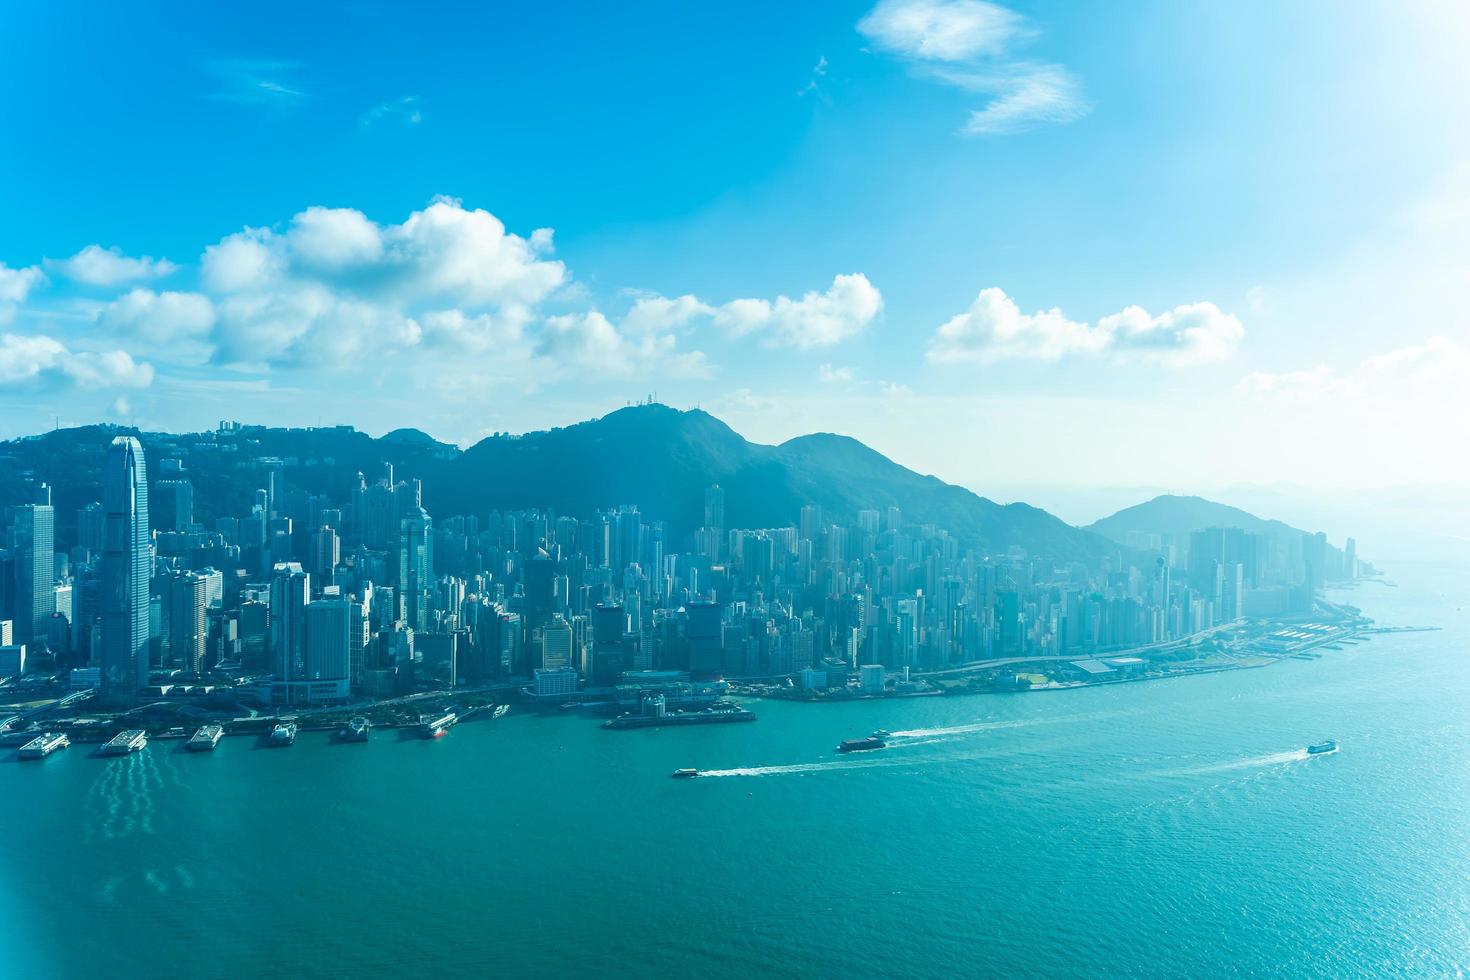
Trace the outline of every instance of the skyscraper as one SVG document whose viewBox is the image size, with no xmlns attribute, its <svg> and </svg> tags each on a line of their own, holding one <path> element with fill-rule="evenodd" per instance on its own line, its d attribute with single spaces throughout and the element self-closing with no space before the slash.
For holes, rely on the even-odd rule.
<svg viewBox="0 0 1470 980">
<path fill-rule="evenodd" d="M 154 504 L 155 516 L 159 529 L 167 531 L 187 531 L 193 522 L 193 486 L 188 480 L 176 476 L 171 479 L 161 480 L 155 485 Z"/>
<path fill-rule="evenodd" d="M 119 436 L 112 441 L 104 464 L 103 483 L 104 532 L 101 565 L 101 658 L 103 697 L 111 702 L 131 702 L 148 680 L 149 590 L 152 560 L 148 513 L 148 486 L 143 448 L 135 437 Z"/>
<path fill-rule="evenodd" d="M 49 486 L 42 484 L 37 489 L 34 503 L 14 508 L 12 532 L 15 549 L 16 598 L 14 630 L 19 642 L 43 647 L 51 616 L 55 609 L 54 583 L 55 579 L 54 514 Z"/>
<path fill-rule="evenodd" d="M 298 562 L 275 564 L 270 587 L 270 640 L 272 671 L 280 681 L 299 681 L 306 677 L 306 608 L 310 601 L 310 578 Z"/>
<path fill-rule="evenodd" d="M 572 629 L 564 618 L 558 614 L 553 616 L 551 620 L 542 630 L 542 654 L 540 666 L 544 669 L 554 669 L 572 666 Z"/>
<path fill-rule="evenodd" d="M 332 596 L 306 605 L 306 634 L 305 679 L 316 682 L 331 681 L 339 684 L 338 696 L 347 696 L 351 667 L 352 643 L 353 603 L 342 596 Z"/>
<path fill-rule="evenodd" d="M 704 525 L 723 534 L 725 527 L 725 491 L 717 484 L 706 488 L 704 492 Z"/>
<path fill-rule="evenodd" d="M 397 582 L 408 623 L 414 629 L 426 629 L 430 599 L 428 592 L 433 583 L 433 526 L 431 518 L 421 506 L 415 506 L 400 522 L 400 531 L 398 557 L 399 563 Z"/>
<path fill-rule="evenodd" d="M 340 560 L 340 540 L 335 530 L 329 526 L 322 526 L 311 535 L 308 571 L 318 585 L 319 590 L 332 583 L 333 573 Z"/>
<path fill-rule="evenodd" d="M 179 572 L 165 580 L 165 602 L 168 627 L 167 631 L 170 653 L 175 662 L 186 670 L 196 674 L 202 673 L 206 665 L 208 626 L 208 579 L 203 575 L 193 572 Z"/>
</svg>

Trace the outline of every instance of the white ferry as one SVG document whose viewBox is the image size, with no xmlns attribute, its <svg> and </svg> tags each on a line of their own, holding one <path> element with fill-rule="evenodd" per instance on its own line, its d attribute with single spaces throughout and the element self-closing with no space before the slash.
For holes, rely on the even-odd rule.
<svg viewBox="0 0 1470 980">
<path fill-rule="evenodd" d="M 101 754 L 109 756 L 125 755 L 138 752 L 147 747 L 147 738 L 145 730 L 125 730 L 116 735 L 102 747 Z"/>
<path fill-rule="evenodd" d="M 70 743 L 67 735 L 63 733 L 48 733 L 39 736 L 28 742 L 19 749 L 19 758 L 23 760 L 40 759 L 44 758 L 56 750 L 67 747 Z"/>
<path fill-rule="evenodd" d="M 185 744 L 185 748 L 191 752 L 206 751 L 211 751 L 216 748 L 223 735 L 223 726 L 212 724 L 203 726 L 197 730 L 194 734 Z"/>
</svg>

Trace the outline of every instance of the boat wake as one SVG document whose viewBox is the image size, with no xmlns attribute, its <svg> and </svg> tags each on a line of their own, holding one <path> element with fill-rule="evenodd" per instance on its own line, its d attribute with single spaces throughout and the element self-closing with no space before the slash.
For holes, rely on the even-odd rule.
<svg viewBox="0 0 1470 980">
<path fill-rule="evenodd" d="M 874 768 L 914 764 L 910 762 L 895 760 L 872 759 L 859 761 L 836 760 L 828 762 L 801 763 L 788 765 L 745 767 L 717 770 L 701 770 L 699 774 L 700 778 L 709 777 L 726 778 L 731 777 L 751 777 L 800 774 L 845 769 Z"/>
<path fill-rule="evenodd" d="M 154 794 L 164 783 L 163 771 L 151 753 L 143 752 L 107 762 L 88 791 L 88 805 L 94 816 L 84 824 L 87 841 L 97 837 L 107 841 L 125 838 L 139 832 L 149 834 L 154 832 Z"/>
<path fill-rule="evenodd" d="M 1247 769 L 1261 769 L 1303 761 L 1317 757 L 1302 748 L 1203 766 L 1167 771 L 1164 775 L 1198 775 Z M 1318 753 L 1315 755 L 1328 755 L 1338 750 L 1326 753 Z"/>
<path fill-rule="evenodd" d="M 936 739 L 991 731 L 1015 729 L 1082 721 L 1089 721 L 1112 716 L 1113 713 L 1096 713 L 1092 714 L 995 721 L 984 721 L 954 726 L 905 730 L 891 732 L 891 738 L 900 740 L 919 739 Z"/>
</svg>

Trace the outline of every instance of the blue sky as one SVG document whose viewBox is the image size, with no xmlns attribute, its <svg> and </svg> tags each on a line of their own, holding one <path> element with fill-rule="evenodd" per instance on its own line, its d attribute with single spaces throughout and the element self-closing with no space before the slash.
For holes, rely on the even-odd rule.
<svg viewBox="0 0 1470 980">
<path fill-rule="evenodd" d="M 451 4 L 6 4 L 0 16 L 0 436 L 104 419 L 170 429 L 210 427 L 220 417 L 280 424 L 352 423 L 373 433 L 409 424 L 451 441 L 578 421 L 655 391 L 667 403 L 708 407 L 750 437 L 774 442 L 811 429 L 849 432 L 913 467 L 1005 497 L 1040 487 L 1114 485 L 1193 489 L 1240 481 L 1349 486 L 1470 480 L 1465 445 L 1470 239 L 1469 17 L 1456 4 L 992 4 L 969 0 L 887 0 L 853 4 L 565 4 L 489 10 Z"/>
</svg>

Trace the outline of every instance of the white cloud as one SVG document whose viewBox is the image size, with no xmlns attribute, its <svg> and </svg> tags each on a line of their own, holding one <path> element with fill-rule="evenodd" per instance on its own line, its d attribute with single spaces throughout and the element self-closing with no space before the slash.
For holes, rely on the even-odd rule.
<svg viewBox="0 0 1470 980">
<path fill-rule="evenodd" d="M 1306 400 L 1328 397 L 1350 396 L 1355 399 L 1382 400 L 1400 407 L 1407 401 L 1445 399 L 1458 403 L 1465 399 L 1464 380 L 1470 373 L 1470 350 L 1443 336 L 1433 336 L 1422 342 L 1364 358 L 1352 369 L 1344 372 L 1324 364 L 1314 368 L 1276 373 L 1252 372 L 1237 382 L 1236 391 L 1245 394 L 1284 396 Z"/>
<path fill-rule="evenodd" d="M 1341 382 L 1335 370 L 1325 364 L 1314 368 L 1280 373 L 1262 372 L 1253 372 L 1243 377 L 1236 385 L 1236 389 L 1243 393 L 1269 393 L 1273 392 L 1288 393 L 1320 393 L 1339 386 Z"/>
<path fill-rule="evenodd" d="M 175 365 L 207 362 L 250 371 L 308 367 L 354 373 L 370 385 L 384 384 L 393 373 L 419 381 L 430 378 L 453 391 L 484 390 L 487 385 L 511 383 L 528 390 L 553 379 L 703 378 L 713 371 L 705 354 L 687 344 L 699 327 L 717 326 L 732 335 L 758 333 L 769 346 L 828 347 L 863 331 L 883 309 L 881 295 L 862 273 L 835 276 L 830 287 L 795 297 L 737 299 L 718 307 L 692 294 L 671 296 L 634 292 L 621 316 L 594 308 L 588 290 L 575 288 L 563 263 L 553 257 L 554 232 L 542 227 L 525 236 L 510 233 L 496 216 L 441 197 L 397 223 L 380 224 L 355 209 L 313 206 L 272 227 L 248 227 L 205 247 L 199 260 L 198 292 L 162 291 L 138 285 L 106 300 L 78 298 L 69 316 L 133 341 L 131 345 Z M 128 378 L 132 369 L 111 355 L 69 354 L 62 349 L 31 373 L 63 371 L 77 383 L 100 384 L 103 377 Z M 67 263 L 69 272 L 82 258 L 95 269 L 109 263 L 116 274 L 158 274 L 160 264 L 93 247 Z M 0 270 L 0 299 L 20 299 L 42 277 L 39 270 Z"/>
<path fill-rule="evenodd" d="M 483 354 L 494 350 L 497 362 L 512 359 L 524 360 L 530 354 L 526 344 L 526 329 L 532 318 L 531 311 L 522 307 L 512 307 L 495 314 L 468 315 L 459 310 L 432 311 L 419 318 L 424 346 L 440 347 L 464 354 Z"/>
<path fill-rule="evenodd" d="M 383 237 L 377 225 L 360 212 L 353 209 L 313 206 L 295 216 L 286 238 L 291 256 L 308 267 L 331 270 L 363 265 L 379 261 L 384 251 Z"/>
<path fill-rule="evenodd" d="M 737 299 L 715 310 L 715 321 L 734 336 L 741 336 L 755 331 L 764 331 L 771 343 L 805 349 L 830 346 L 861 333 L 882 310 L 882 295 L 862 273 L 835 276 L 831 287 L 823 292 L 810 291 L 797 300 L 780 295 L 774 302 L 758 299 Z"/>
<path fill-rule="evenodd" d="M 973 362 L 986 363 L 1012 358 L 1053 360 L 1070 355 L 1137 355 L 1176 367 L 1225 359 L 1233 354 L 1245 332 L 1239 320 L 1208 302 L 1184 305 L 1156 316 L 1135 305 L 1099 320 L 1093 325 L 1068 319 L 1058 308 L 1025 315 L 1002 289 L 991 287 L 982 290 L 968 309 L 939 327 L 931 341 L 927 357 L 933 363 Z"/>
<path fill-rule="evenodd" d="M 242 232 L 229 236 L 218 243 L 206 247 L 201 260 L 201 280 L 206 289 L 214 293 L 232 293 L 269 288 L 282 273 L 284 262 L 273 242 L 278 238 L 268 229 L 247 229 Z"/>
<path fill-rule="evenodd" d="M 73 351 L 56 339 L 42 335 L 28 336 L 5 334 L 0 336 L 0 384 L 72 384 L 88 388 L 119 387 L 145 387 L 152 382 L 153 372 L 150 365 L 136 362 L 123 350 L 101 352 Z"/>
<path fill-rule="evenodd" d="M 4 262 L 0 260 L 0 324 L 8 324 L 13 317 L 15 307 L 24 302 L 32 289 L 45 281 L 45 277 L 39 268 L 34 266 L 10 269 Z"/>
<path fill-rule="evenodd" d="M 1026 32 L 1023 19 L 1007 8 L 980 0 L 882 0 L 856 26 L 879 49 L 913 59 L 948 61 L 967 61 L 978 57 L 1003 55 L 1012 41 Z"/>
<path fill-rule="evenodd" d="M 96 244 L 90 244 L 67 260 L 47 260 L 47 265 L 72 280 L 93 286 L 110 287 L 136 281 L 166 277 L 176 271 L 177 266 L 166 259 L 155 259 L 151 256 L 129 257 L 116 247 L 104 248 Z"/>
<path fill-rule="evenodd" d="M 1012 59 L 1013 46 L 1036 35 L 1023 17 L 1008 8 L 981 0 L 881 0 L 856 26 L 877 50 L 908 60 L 918 75 L 958 88 L 987 95 L 990 101 L 971 113 L 960 133 L 972 136 L 1018 133 L 1041 125 L 1069 123 L 1090 111 L 1079 81 L 1063 66 Z"/>
<path fill-rule="evenodd" d="M 521 318 L 567 280 L 564 264 L 544 257 L 553 249 L 550 229 L 539 229 L 527 239 L 510 233 L 489 211 L 466 209 L 457 201 L 441 197 L 400 224 L 380 225 L 353 209 L 312 207 L 294 216 L 285 232 L 250 227 L 205 249 L 200 279 L 217 301 L 216 359 L 230 364 L 311 363 L 328 365 L 361 352 L 385 353 L 418 345 L 423 333 L 418 318 L 443 313 L 435 322 L 439 338 L 483 314 Z"/>
<path fill-rule="evenodd" d="M 365 128 L 381 122 L 395 121 L 404 125 L 417 125 L 422 122 L 423 116 L 419 96 L 410 95 L 379 103 L 363 115 L 361 122 Z"/>
<path fill-rule="evenodd" d="M 621 331 L 604 314 L 595 311 L 557 316 L 547 318 L 537 353 L 548 361 L 548 367 L 568 366 L 589 372 L 592 377 L 631 378 L 658 372 L 675 378 L 701 378 L 709 376 L 710 370 L 704 354 L 698 351 L 680 352 L 676 350 L 677 338 L 671 333 Z"/>
<path fill-rule="evenodd" d="M 1088 107 L 1081 93 L 1080 85 L 1073 75 L 1056 64 L 1024 67 L 1002 76 L 973 76 L 965 87 L 993 93 L 995 97 L 981 109 L 972 111 L 961 132 L 967 135 L 995 135 L 1019 132 L 1044 124 L 1060 124 L 1074 121 L 1087 113 Z"/>
<path fill-rule="evenodd" d="M 854 371 L 848 367 L 835 367 L 827 362 L 819 366 L 818 375 L 819 382 L 825 384 L 843 384 L 852 382 L 854 378 Z"/>
<path fill-rule="evenodd" d="M 203 94 L 205 98 L 232 103 L 260 105 L 284 105 L 298 102 L 306 97 L 306 93 L 286 78 L 301 66 L 299 62 L 267 59 L 215 59 L 204 63 L 204 70 L 214 78 L 216 83 L 214 90 Z"/>
<path fill-rule="evenodd" d="M 715 311 L 695 296 L 687 294 L 676 298 L 668 298 L 656 295 L 644 296 L 637 299 L 622 321 L 624 330 L 634 334 L 665 333 L 684 329 L 696 318 L 713 315 Z"/>
<path fill-rule="evenodd" d="M 102 326 L 154 342 L 163 343 L 206 336 L 215 321 L 214 306 L 203 294 L 167 291 L 160 293 L 144 288 L 135 288 L 111 302 L 101 310 L 97 320 Z"/>
</svg>

